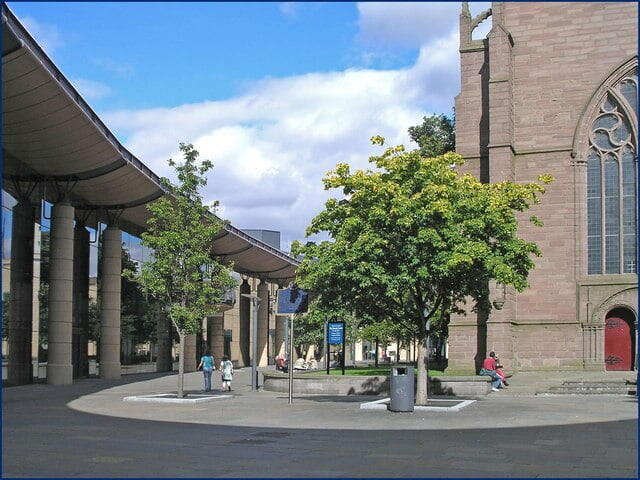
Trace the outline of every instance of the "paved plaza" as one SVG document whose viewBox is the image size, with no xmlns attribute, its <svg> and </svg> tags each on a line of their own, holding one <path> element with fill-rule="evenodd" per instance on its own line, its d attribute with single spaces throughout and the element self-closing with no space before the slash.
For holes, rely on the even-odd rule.
<svg viewBox="0 0 640 480">
<path fill-rule="evenodd" d="M 575 396 L 534 396 L 523 384 L 540 384 L 540 377 L 514 376 L 512 389 L 487 396 L 458 412 L 397 413 L 360 410 L 360 403 L 373 397 L 297 396 L 290 407 L 286 394 L 249 390 L 249 369 L 238 372 L 232 399 L 195 405 L 154 405 L 123 402 L 125 396 L 176 391 L 176 375 L 148 374 L 125 375 L 120 381 L 84 380 L 62 387 L 41 384 L 3 389 L 3 477 L 41 476 L 68 477 L 240 477 L 443 476 L 466 477 L 637 477 L 637 403 L 634 397 L 593 395 Z M 201 373 L 186 374 L 186 389 L 199 392 Z M 213 387 L 220 387 L 217 375 Z"/>
</svg>

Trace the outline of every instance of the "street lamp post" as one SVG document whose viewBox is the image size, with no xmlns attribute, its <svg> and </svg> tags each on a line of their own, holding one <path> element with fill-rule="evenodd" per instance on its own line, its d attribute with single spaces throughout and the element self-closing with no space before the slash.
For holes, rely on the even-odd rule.
<svg viewBox="0 0 640 480">
<path fill-rule="evenodd" d="M 252 391 L 256 391 L 258 387 L 257 374 L 257 340 L 258 318 L 258 312 L 261 302 L 261 298 L 256 295 L 246 294 L 241 294 L 242 296 L 251 300 L 253 308 L 252 317 L 252 357 L 251 361 L 252 373 L 252 384 L 251 382 Z"/>
<path fill-rule="evenodd" d="M 294 315 L 290 315 L 289 318 L 290 327 L 289 330 L 289 363 L 288 367 L 289 381 L 289 389 L 288 404 L 292 404 L 293 396 L 293 363 L 294 341 Z"/>
</svg>

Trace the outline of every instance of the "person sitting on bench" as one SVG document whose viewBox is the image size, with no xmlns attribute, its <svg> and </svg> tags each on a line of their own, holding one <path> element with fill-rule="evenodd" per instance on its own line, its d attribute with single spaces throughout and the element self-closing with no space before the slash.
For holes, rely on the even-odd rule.
<svg viewBox="0 0 640 480">
<path fill-rule="evenodd" d="M 489 355 L 483 362 L 483 366 L 479 373 L 480 376 L 488 376 L 492 378 L 492 391 L 498 391 L 498 389 L 502 387 L 502 378 L 497 374 L 496 369 L 497 364 L 495 358 L 495 352 L 491 351 Z"/>
<path fill-rule="evenodd" d="M 276 370 L 286 373 L 288 372 L 288 365 L 284 357 L 280 356 L 279 355 L 276 359 Z"/>
<path fill-rule="evenodd" d="M 502 383 L 504 387 L 508 386 L 507 378 L 506 375 L 503 370 L 504 366 L 501 364 L 500 359 L 496 357 L 495 359 L 496 361 L 496 373 L 501 377 Z"/>
</svg>

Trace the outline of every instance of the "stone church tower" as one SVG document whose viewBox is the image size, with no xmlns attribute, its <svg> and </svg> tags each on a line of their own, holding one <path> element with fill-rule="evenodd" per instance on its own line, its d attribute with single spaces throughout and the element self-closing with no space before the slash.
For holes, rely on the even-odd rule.
<svg viewBox="0 0 640 480">
<path fill-rule="evenodd" d="M 632 370 L 637 368 L 638 287 L 637 266 L 637 155 L 638 141 L 637 92 L 638 8 L 636 3 L 563 3 L 493 2 L 492 8 L 473 18 L 464 2 L 460 20 L 461 92 L 456 98 L 456 149 L 466 160 L 465 169 L 485 182 L 534 182 L 539 174 L 549 173 L 555 178 L 540 204 L 521 218 L 519 235 L 538 244 L 543 252 L 529 278 L 530 288 L 520 293 L 502 285 L 491 285 L 494 307 L 490 313 L 469 312 L 466 316 L 453 316 L 449 330 L 449 367 L 458 370 L 479 369 L 480 361 L 493 349 L 510 370 L 573 369 Z M 473 29 L 490 16 L 493 27 L 485 39 L 472 39 Z M 533 226 L 527 219 L 533 213 L 546 224 L 541 228 Z"/>
</svg>

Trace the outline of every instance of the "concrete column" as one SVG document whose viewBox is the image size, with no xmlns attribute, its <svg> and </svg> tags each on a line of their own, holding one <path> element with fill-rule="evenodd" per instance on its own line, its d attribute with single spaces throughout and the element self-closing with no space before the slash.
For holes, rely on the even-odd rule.
<svg viewBox="0 0 640 480">
<path fill-rule="evenodd" d="M 257 287 L 257 295 L 261 300 L 258 312 L 257 351 L 257 361 L 258 366 L 268 366 L 268 350 L 269 316 L 269 289 L 266 281 L 262 280 Z"/>
<path fill-rule="evenodd" d="M 109 226 L 103 233 L 102 250 L 102 274 L 101 297 L 101 324 L 99 373 L 101 379 L 119 379 L 121 375 L 121 364 L 120 360 L 121 342 L 120 318 L 121 312 L 121 269 L 122 249 L 121 230 L 113 226 Z"/>
<path fill-rule="evenodd" d="M 82 225 L 77 222 L 74 233 L 73 297 L 73 352 L 74 378 L 81 377 L 88 377 L 89 373 L 88 352 L 89 302 L 89 273 L 90 251 L 90 236 L 88 230 Z"/>
<path fill-rule="evenodd" d="M 285 353 L 285 344 L 286 328 L 287 317 L 283 316 L 276 316 L 276 324 L 275 347 L 275 356 L 283 356 Z"/>
<path fill-rule="evenodd" d="M 315 358 L 316 353 L 315 346 L 314 344 L 309 345 L 309 346 L 305 355 L 305 361 L 307 362 L 314 358 Z"/>
<path fill-rule="evenodd" d="M 196 334 L 192 334 L 190 335 L 186 335 L 185 340 L 184 363 L 184 372 L 187 373 L 196 371 L 197 362 L 196 361 Z"/>
<path fill-rule="evenodd" d="M 208 327 L 209 347 L 211 352 L 217 364 L 220 362 L 224 354 L 224 315 L 222 313 L 208 318 Z"/>
<path fill-rule="evenodd" d="M 157 352 L 156 361 L 156 372 L 169 372 L 173 369 L 172 346 L 172 326 L 171 321 L 166 313 L 159 310 L 157 314 L 156 321 Z"/>
<path fill-rule="evenodd" d="M 52 210 L 50 240 L 50 249 L 48 343 L 47 384 L 64 385 L 71 384 L 73 380 L 72 359 L 72 319 L 73 297 L 73 258 L 74 236 L 74 209 L 69 203 L 61 202 L 53 206 Z"/>
<path fill-rule="evenodd" d="M 475 374 L 480 370 L 482 363 L 488 352 L 487 347 L 487 316 L 485 312 L 473 312 L 468 307 L 466 315 L 452 314 L 449 326 L 448 344 L 450 350 L 450 354 L 448 358 L 448 367 L 454 370 L 471 375 Z M 415 357 L 418 345 L 414 344 L 413 351 Z"/>
<path fill-rule="evenodd" d="M 363 360 L 362 355 L 363 348 L 362 341 L 360 340 L 358 341 L 357 341 L 355 345 L 355 349 L 354 360 L 357 361 L 361 361 Z"/>
<path fill-rule="evenodd" d="M 203 331 L 203 326 L 206 322 L 206 318 L 203 318 L 200 327 L 200 331 L 195 334 L 196 336 L 195 348 L 196 348 L 195 354 L 196 362 L 199 362 L 199 360 L 204 354 L 206 348 L 209 348 L 209 346 L 206 342 L 206 338 Z"/>
<path fill-rule="evenodd" d="M 34 231 L 35 211 L 33 206 L 26 200 L 21 200 L 13 207 L 12 216 L 11 263 L 10 278 L 10 320 L 9 327 L 8 383 L 12 385 L 32 383 L 32 330 L 33 308 L 33 273 L 34 251 Z"/>
<path fill-rule="evenodd" d="M 241 366 L 250 366 L 250 329 L 251 321 L 250 317 L 251 311 L 251 301 L 247 298 L 242 296 L 242 294 L 251 294 L 251 288 L 247 280 L 245 278 L 240 286 L 239 305 L 239 336 L 238 336 L 241 355 L 240 362 Z"/>
</svg>

